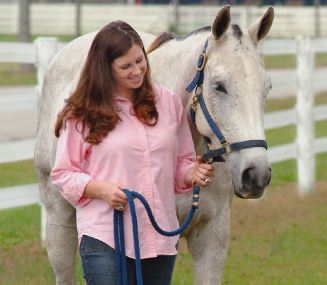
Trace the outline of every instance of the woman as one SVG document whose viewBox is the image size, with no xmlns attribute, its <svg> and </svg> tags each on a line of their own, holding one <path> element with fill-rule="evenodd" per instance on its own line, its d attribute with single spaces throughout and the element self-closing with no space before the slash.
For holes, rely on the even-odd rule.
<svg viewBox="0 0 327 285">
<path fill-rule="evenodd" d="M 149 64 L 141 39 L 134 29 L 124 22 L 118 21 L 107 25 L 97 34 L 92 44 L 77 87 L 58 116 L 55 131 L 58 141 L 55 165 L 51 171 L 52 182 L 58 186 L 63 197 L 76 207 L 77 226 L 80 243 L 80 252 L 85 279 L 88 284 L 104 285 L 115 284 L 113 220 L 113 209 L 129 212 L 126 196 L 122 189 L 126 188 L 141 193 L 148 201 L 160 226 L 164 229 L 170 231 L 178 227 L 175 205 L 175 193 L 184 193 L 190 191 L 193 183 L 205 186 L 213 175 L 213 166 L 201 163 L 200 156 L 195 163 L 194 148 L 187 120 L 180 99 L 169 90 L 151 82 Z M 152 226 L 143 207 L 136 202 L 136 212 L 138 217 L 140 246 L 144 284 L 169 285 L 171 280 L 177 249 L 178 237 L 164 237 L 157 233 Z M 128 212 L 125 216 L 125 237 L 129 284 L 135 284 L 135 267 L 131 219 Z"/>
</svg>

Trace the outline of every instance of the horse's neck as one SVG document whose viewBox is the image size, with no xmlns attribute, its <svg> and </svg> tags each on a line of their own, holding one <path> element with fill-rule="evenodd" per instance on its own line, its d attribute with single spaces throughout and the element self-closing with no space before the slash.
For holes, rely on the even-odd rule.
<svg viewBox="0 0 327 285">
<path fill-rule="evenodd" d="M 208 36 L 208 33 L 200 33 L 181 40 L 172 40 L 164 44 L 156 50 L 150 55 L 151 65 L 155 67 L 152 72 L 155 81 L 171 89 L 182 98 L 184 105 L 188 105 L 192 96 L 185 91 L 186 86 L 191 82 L 196 72 L 196 66 L 199 55 Z"/>
</svg>

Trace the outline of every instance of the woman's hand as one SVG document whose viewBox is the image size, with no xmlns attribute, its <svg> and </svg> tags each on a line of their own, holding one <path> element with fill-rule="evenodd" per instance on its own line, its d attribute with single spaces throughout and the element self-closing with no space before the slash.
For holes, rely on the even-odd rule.
<svg viewBox="0 0 327 285">
<path fill-rule="evenodd" d="M 126 194 L 122 191 L 122 187 L 121 187 L 117 184 L 109 182 L 97 181 L 93 181 L 95 180 L 89 182 L 84 192 L 85 197 L 93 197 L 102 199 L 106 202 L 113 208 L 117 210 L 122 211 L 124 210 L 126 206 L 128 201 L 127 200 Z"/>
<path fill-rule="evenodd" d="M 193 187 L 196 183 L 196 185 L 204 187 L 208 186 L 211 182 L 211 179 L 214 175 L 214 168 L 213 164 L 209 164 L 203 163 L 202 158 L 199 154 L 197 157 L 197 161 L 193 169 L 192 174 L 193 175 L 189 175 L 188 184 L 192 184 Z"/>
<path fill-rule="evenodd" d="M 125 208 L 128 202 L 126 195 L 122 190 L 122 189 L 119 185 L 109 182 L 105 182 L 103 186 L 103 188 L 102 199 L 106 201 L 109 205 L 117 210 L 123 211 Z"/>
</svg>

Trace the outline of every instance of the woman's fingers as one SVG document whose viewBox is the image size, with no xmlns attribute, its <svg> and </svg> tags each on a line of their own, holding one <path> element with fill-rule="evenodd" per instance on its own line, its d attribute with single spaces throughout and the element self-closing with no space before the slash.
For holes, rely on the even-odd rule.
<svg viewBox="0 0 327 285">
<path fill-rule="evenodd" d="M 204 187 L 209 185 L 211 182 L 211 177 L 215 176 L 214 175 L 214 168 L 213 164 L 209 164 L 203 163 L 202 158 L 201 156 L 197 156 L 197 161 L 195 167 L 194 176 L 195 182 L 199 185 Z"/>
<path fill-rule="evenodd" d="M 214 176 L 214 172 L 213 170 L 209 170 L 199 167 L 197 169 L 196 167 L 195 174 L 198 175 L 201 179 L 205 179 L 207 177 L 212 177 Z"/>
<path fill-rule="evenodd" d="M 207 186 L 204 179 L 201 178 L 197 176 L 195 178 L 196 185 L 197 183 L 198 185 L 203 187 L 206 186 Z"/>
</svg>

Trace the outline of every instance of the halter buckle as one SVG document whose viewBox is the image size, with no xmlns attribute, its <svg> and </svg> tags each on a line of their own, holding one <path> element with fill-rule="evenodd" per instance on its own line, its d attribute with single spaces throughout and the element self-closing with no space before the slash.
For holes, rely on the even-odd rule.
<svg viewBox="0 0 327 285">
<path fill-rule="evenodd" d="M 203 70 L 206 63 L 206 58 L 207 60 L 206 53 L 200 53 L 199 58 L 199 63 L 200 61 L 201 56 L 202 58 L 202 62 L 201 66 L 199 66 L 195 69 L 197 69 L 197 71 L 201 72 Z"/>
<path fill-rule="evenodd" d="M 197 85 L 195 89 L 195 92 L 194 92 L 197 98 L 198 97 L 202 95 L 202 83 L 201 85 Z"/>
<path fill-rule="evenodd" d="M 226 152 L 225 155 L 227 155 L 232 152 L 232 149 L 230 144 L 231 144 L 230 142 L 226 140 L 223 144 L 222 142 L 222 147 L 224 148 Z"/>
<path fill-rule="evenodd" d="M 191 105 L 194 111 L 196 112 L 197 110 L 198 96 L 196 95 L 194 96 L 193 96 Z"/>
</svg>

